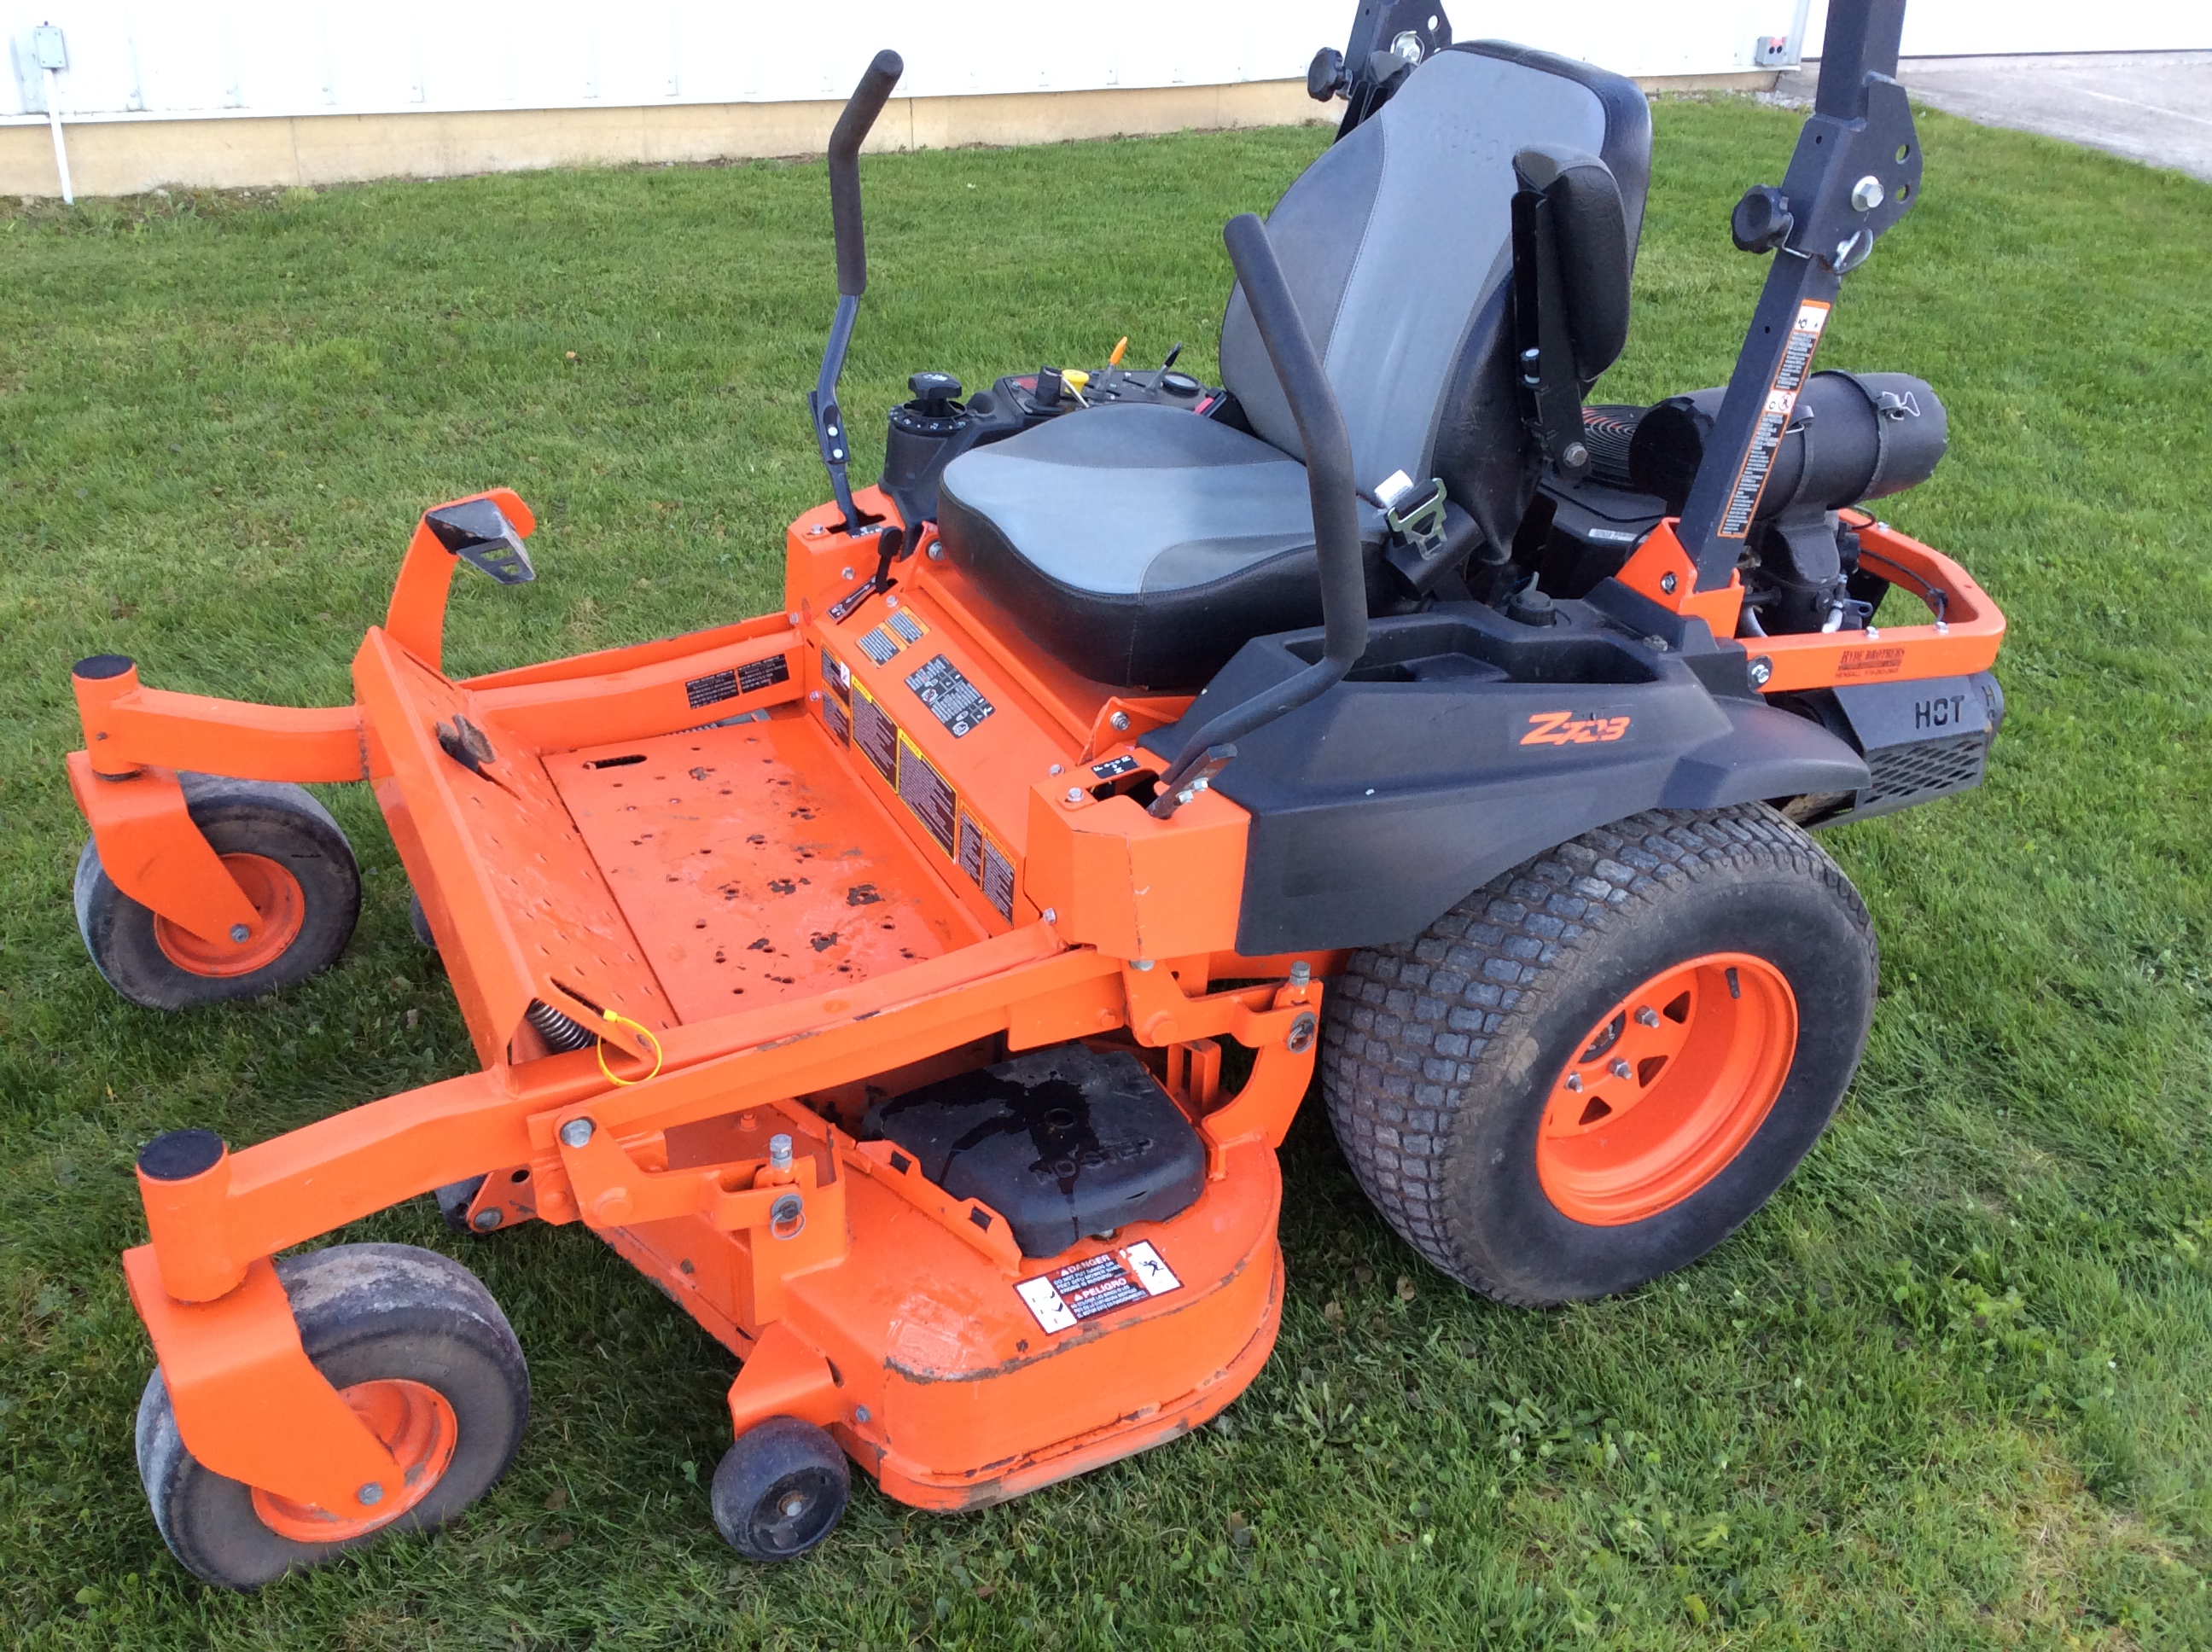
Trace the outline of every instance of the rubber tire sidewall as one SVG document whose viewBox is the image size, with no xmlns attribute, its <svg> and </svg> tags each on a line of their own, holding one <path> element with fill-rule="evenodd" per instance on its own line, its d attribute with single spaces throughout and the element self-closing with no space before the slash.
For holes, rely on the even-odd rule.
<svg viewBox="0 0 2212 1652">
<path fill-rule="evenodd" d="M 302 929 L 283 954 L 258 970 L 232 977 L 203 976 L 179 967 L 163 952 L 155 934 L 155 913 L 117 889 L 100 865 L 95 843 L 85 844 L 72 890 L 81 935 L 95 967 L 119 996 L 143 1007 L 170 1011 L 258 997 L 305 981 L 333 963 L 347 945 L 358 920 L 362 895 L 358 863 L 342 829 L 319 802 L 301 787 L 186 773 L 179 775 L 191 817 L 217 853 L 255 853 L 279 862 L 300 881 L 303 908 Z"/>
<path fill-rule="evenodd" d="M 716 1527 L 731 1546 L 747 1559 L 765 1563 L 793 1559 L 820 1546 L 840 1525 L 849 1500 L 850 1471 L 844 1454 L 827 1431 L 801 1419 L 787 1416 L 767 1418 L 738 1437 L 718 1466 L 711 1485 L 711 1502 Z M 750 1541 L 750 1518 L 760 1498 L 787 1474 L 808 1467 L 828 1470 L 837 1490 L 837 1507 L 814 1540 L 792 1551 L 767 1552 L 756 1548 Z"/>
<path fill-rule="evenodd" d="M 307 1355 L 337 1388 L 379 1378 L 406 1378 L 434 1387 L 454 1409 L 457 1445 L 443 1475 L 422 1502 L 387 1526 L 336 1544 L 306 1544 L 282 1537 L 261 1522 L 246 1485 L 208 1470 L 183 1445 L 161 1371 L 149 1380 L 137 1415 L 137 1450 L 142 1480 L 163 1540 L 180 1563 L 208 1583 L 247 1591 L 399 1532 L 428 1531 L 453 1521 L 497 1482 L 512 1461 L 528 1418 L 530 1394 L 528 1372 L 510 1325 L 482 1284 L 457 1261 L 412 1246 L 374 1243 L 332 1247 L 276 1262 Z"/>
<path fill-rule="evenodd" d="M 1738 853 L 1641 877 L 1579 924 L 1568 922 L 1491 1034 L 1455 1107 L 1439 1123 L 1429 1151 L 1440 1163 L 1439 1231 L 1432 1241 L 1407 1230 L 1384 1198 L 1375 1200 L 1405 1237 L 1464 1283 L 1503 1300 L 1537 1306 L 1617 1294 L 1691 1263 L 1721 1242 L 1765 1204 L 1820 1136 L 1854 1074 L 1870 1024 L 1879 965 L 1863 903 L 1832 861 L 1797 829 L 1762 808 L 1755 826 L 1791 847 L 1735 845 Z M 1799 1031 L 1788 1075 L 1764 1121 L 1732 1160 L 1701 1187 L 1668 1209 L 1618 1226 L 1583 1224 L 1562 1214 L 1542 1187 L 1536 1163 L 1537 1135 L 1553 1084 L 1601 1017 L 1643 983 L 1683 962 L 1721 951 L 1765 957 L 1782 973 L 1796 999 Z M 1540 908 L 1559 889 L 1530 876 L 1540 856 L 1455 909 L 1480 922 L 1498 908 Z M 1638 825 L 1679 826 L 1698 817 L 1651 817 L 1613 829 L 1633 842 Z M 1344 1100 L 1332 1089 L 1329 1110 L 1341 1142 L 1346 1136 Z M 1366 1181 L 1358 1154 L 1346 1140 L 1347 1157 Z"/>
</svg>

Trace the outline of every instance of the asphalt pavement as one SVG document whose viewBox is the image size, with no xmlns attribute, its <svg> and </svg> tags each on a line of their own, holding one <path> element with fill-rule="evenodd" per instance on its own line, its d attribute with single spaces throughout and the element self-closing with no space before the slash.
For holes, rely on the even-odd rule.
<svg viewBox="0 0 2212 1652">
<path fill-rule="evenodd" d="M 2212 51 L 1905 59 L 1899 76 L 1917 102 L 1984 124 L 2033 131 L 2092 147 L 2155 167 L 2172 168 L 2212 181 Z M 1817 75 L 1816 62 L 1783 75 L 1775 93 L 1785 100 L 1810 103 Z"/>
</svg>

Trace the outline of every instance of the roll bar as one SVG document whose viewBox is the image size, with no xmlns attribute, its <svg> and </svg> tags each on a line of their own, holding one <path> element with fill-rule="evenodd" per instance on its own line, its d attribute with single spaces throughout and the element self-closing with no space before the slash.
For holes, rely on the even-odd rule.
<svg viewBox="0 0 2212 1652">
<path fill-rule="evenodd" d="M 1243 213 L 1229 222 L 1223 234 L 1233 267 L 1297 428 L 1304 452 L 1322 601 L 1324 635 L 1323 658 L 1284 682 L 1215 716 L 1188 738 L 1164 777 L 1154 812 L 1166 815 L 1188 796 L 1179 796 L 1202 764 L 1216 769 L 1232 755 L 1235 740 L 1309 702 L 1343 679 L 1367 647 L 1368 617 L 1351 440 L 1340 407 L 1272 246 L 1265 224 L 1255 216 Z"/>
</svg>

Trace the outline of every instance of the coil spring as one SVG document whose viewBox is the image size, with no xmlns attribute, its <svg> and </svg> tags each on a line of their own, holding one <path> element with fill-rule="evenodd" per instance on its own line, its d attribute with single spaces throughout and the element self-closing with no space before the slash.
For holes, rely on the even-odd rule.
<svg viewBox="0 0 2212 1652">
<path fill-rule="evenodd" d="M 540 1000 L 532 999 L 525 1011 L 526 1019 L 555 1053 L 568 1053 L 589 1048 L 594 1042 L 594 1035 L 579 1023 Z"/>
</svg>

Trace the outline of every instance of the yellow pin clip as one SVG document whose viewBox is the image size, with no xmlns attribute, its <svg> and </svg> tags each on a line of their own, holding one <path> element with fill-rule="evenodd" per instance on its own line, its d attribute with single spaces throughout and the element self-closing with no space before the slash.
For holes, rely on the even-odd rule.
<svg viewBox="0 0 2212 1652">
<path fill-rule="evenodd" d="M 653 1053 L 653 1062 L 651 1071 L 639 1078 L 624 1078 L 615 1073 L 608 1065 L 605 1054 L 606 1042 L 603 1036 L 595 1047 L 599 1065 L 604 1075 L 617 1086 L 626 1086 L 643 1083 L 656 1076 L 661 1069 L 665 1055 L 660 1042 L 653 1032 L 642 1024 L 612 1010 L 604 1011 L 604 1019 L 611 1023 L 634 1027 Z"/>
</svg>

